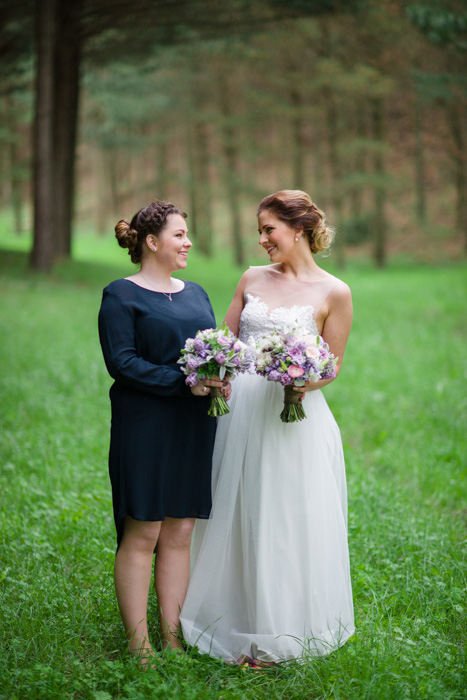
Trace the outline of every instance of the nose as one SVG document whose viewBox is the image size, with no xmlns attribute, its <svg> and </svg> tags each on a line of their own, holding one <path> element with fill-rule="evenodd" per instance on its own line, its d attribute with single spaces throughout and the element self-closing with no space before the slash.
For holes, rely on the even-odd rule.
<svg viewBox="0 0 467 700">
<path fill-rule="evenodd" d="M 267 242 L 267 237 L 264 232 L 260 233 L 259 241 L 259 245 L 263 245 L 262 246 Z"/>
<path fill-rule="evenodd" d="M 190 248 L 191 248 L 193 244 L 189 238 L 187 237 L 186 236 L 185 243 L 185 247 Z"/>
</svg>

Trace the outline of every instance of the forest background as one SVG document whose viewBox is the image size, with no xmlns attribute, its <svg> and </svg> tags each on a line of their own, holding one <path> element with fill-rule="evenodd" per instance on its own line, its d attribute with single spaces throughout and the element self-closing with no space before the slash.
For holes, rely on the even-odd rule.
<svg viewBox="0 0 467 700">
<path fill-rule="evenodd" d="M 284 187 L 307 190 L 338 230 L 335 257 L 342 267 L 348 256 L 369 255 L 382 267 L 390 256 L 405 255 L 424 261 L 459 259 L 467 248 L 467 196 L 465 151 L 467 82 L 465 71 L 467 16 L 462 1 L 339 0 L 188 0 L 52 0 L 1 2 L 0 93 L 0 208 L 12 215 L 11 237 L 23 237 L 32 268 L 46 270 L 73 253 L 73 236 L 84 230 L 112 236 L 114 223 L 157 197 L 170 199 L 188 211 L 190 231 L 199 250 L 207 256 L 226 251 L 241 266 L 255 251 L 255 211 L 261 196 Z"/>
<path fill-rule="evenodd" d="M 463 2 L 425 0 L 0 0 L 0 486 L 0 700 L 459 700 L 464 700 L 467 681 L 465 610 L 466 579 L 465 280 L 466 221 L 465 133 L 466 81 L 464 70 L 467 20 Z M 186 210 L 194 246 L 186 276 L 204 285 L 221 322 L 244 264 L 267 262 L 259 257 L 255 211 L 262 196 L 285 187 L 306 189 L 339 233 L 332 256 L 319 262 L 351 285 L 355 315 L 342 374 L 326 390 L 326 398 L 340 427 L 345 451 L 349 493 L 349 538 L 357 632 L 338 653 L 257 675 L 189 650 L 187 654 L 160 654 L 161 665 L 144 674 L 128 655 L 111 579 L 115 547 L 107 467 L 110 385 L 98 341 L 96 321 L 103 286 L 132 272 L 131 262 L 113 239 L 113 226 L 156 197 L 169 198 Z M 151 595 L 151 621 L 157 618 L 157 600 Z M 160 630 L 154 624 L 150 630 L 156 646 Z"/>
</svg>

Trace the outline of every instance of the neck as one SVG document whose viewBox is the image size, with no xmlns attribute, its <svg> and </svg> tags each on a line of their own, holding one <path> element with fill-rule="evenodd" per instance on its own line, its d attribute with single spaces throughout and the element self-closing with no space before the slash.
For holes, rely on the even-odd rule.
<svg viewBox="0 0 467 700">
<path fill-rule="evenodd" d="M 171 282 L 171 277 L 172 271 L 162 267 L 154 260 L 149 259 L 142 262 L 140 272 L 149 282 L 155 285 L 164 285 L 170 288 Z"/>
<path fill-rule="evenodd" d="M 321 269 L 316 263 L 310 251 L 310 255 L 303 255 L 297 256 L 292 259 L 282 262 L 281 266 L 283 274 L 297 279 L 300 278 L 308 278 L 317 274 Z"/>
</svg>

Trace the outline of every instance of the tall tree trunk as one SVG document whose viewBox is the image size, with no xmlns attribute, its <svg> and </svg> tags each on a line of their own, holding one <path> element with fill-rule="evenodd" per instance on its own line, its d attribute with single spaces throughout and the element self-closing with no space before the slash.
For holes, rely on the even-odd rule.
<svg viewBox="0 0 467 700">
<path fill-rule="evenodd" d="M 424 152 L 422 126 L 422 114 L 420 102 L 420 96 L 416 93 L 414 99 L 414 120 L 415 142 L 415 168 L 416 190 L 416 212 L 419 222 L 426 223 L 426 198 L 425 177 Z"/>
<path fill-rule="evenodd" d="M 364 113 L 360 101 L 356 107 L 356 112 L 354 116 L 356 133 L 359 140 L 359 144 L 355 154 L 353 164 L 354 172 L 358 175 L 363 175 L 366 170 L 366 163 L 365 154 L 362 145 L 364 139 L 366 135 Z M 355 221 L 359 220 L 361 216 L 363 207 L 363 192 L 361 183 L 353 185 L 350 196 L 350 208 L 351 214 Z"/>
<path fill-rule="evenodd" d="M 235 261 L 239 266 L 243 266 L 245 261 L 244 249 L 241 231 L 240 199 L 239 184 L 237 141 L 235 131 L 232 125 L 233 116 L 229 98 L 228 80 L 227 73 L 222 71 L 219 77 L 219 86 L 220 104 L 223 123 L 222 126 L 222 145 L 226 164 L 225 179 L 225 183 L 227 191 L 227 199 L 231 217 L 232 233 Z"/>
<path fill-rule="evenodd" d="M 82 0 L 75 0 L 71 3 L 61 0 L 60 7 L 56 57 L 55 86 L 54 136 L 55 144 L 55 230 L 56 234 L 55 251 L 55 258 L 65 258 L 70 256 L 71 247 L 73 209 L 75 152 L 77 136 L 79 87 L 81 52 L 81 42 L 79 22 Z"/>
<path fill-rule="evenodd" d="M 193 208 L 196 213 L 196 230 L 197 242 L 200 252 L 207 256 L 211 256 L 213 252 L 212 247 L 213 230 L 212 223 L 212 199 L 209 166 L 209 154 L 207 132 L 204 124 L 198 121 L 193 124 L 191 133 L 192 143 L 193 166 L 191 170 L 194 178 L 192 185 Z"/>
<path fill-rule="evenodd" d="M 460 99 L 451 101 L 449 117 L 452 135 L 454 143 L 453 159 L 455 172 L 456 196 L 456 227 L 458 231 L 462 236 L 464 240 L 464 249 L 467 254 L 467 189 L 466 166 L 466 159 L 464 147 L 463 120 L 463 105 Z"/>
<path fill-rule="evenodd" d="M 386 264 L 386 231 L 387 227 L 385 213 L 386 187 L 384 183 L 385 175 L 383 154 L 381 150 L 376 149 L 374 157 L 374 173 L 376 182 L 374 188 L 374 258 L 377 266 L 383 268 Z M 384 121 L 383 100 L 380 98 L 374 98 L 371 103 L 371 110 L 373 130 L 373 136 L 376 142 L 383 145 L 384 141 Z"/>
<path fill-rule="evenodd" d="M 48 271 L 52 266 L 54 255 L 54 227 L 55 223 L 54 208 L 54 130 L 55 50 L 58 24 L 57 17 L 57 0 L 36 0 L 36 31 L 37 53 L 36 84 L 36 99 L 34 129 L 34 242 L 31 257 L 32 267 L 39 270 Z"/>
<path fill-rule="evenodd" d="M 190 233 L 199 246 L 198 211 L 198 191 L 197 193 L 198 184 L 196 170 L 196 158 L 194 138 L 194 125 L 188 121 L 186 132 L 187 135 L 188 175 L 189 207 Z"/>
<path fill-rule="evenodd" d="M 11 159 L 10 168 L 10 200 L 13 213 L 14 228 L 15 234 L 21 234 L 24 228 L 23 223 L 23 207 L 22 184 L 22 178 L 20 175 L 19 150 L 14 139 L 10 145 L 10 155 Z"/>
<path fill-rule="evenodd" d="M 199 125 L 198 139 L 199 149 L 199 173 L 202 191 L 202 202 L 201 206 L 202 212 L 203 242 L 203 252 L 208 256 L 213 256 L 213 237 L 214 233 L 213 216 L 213 208 L 212 210 L 213 199 L 211 182 L 210 161 L 209 138 L 208 129 L 206 123 Z"/>
<path fill-rule="evenodd" d="M 14 233 L 21 234 L 23 230 L 23 181 L 22 166 L 20 161 L 19 134 L 17 128 L 17 111 L 14 107 L 13 101 L 10 96 L 6 96 L 7 114 L 7 122 L 6 126 L 10 133 L 9 142 L 7 144 L 9 159 L 6 158 L 5 169 L 8 170 L 8 176 L 4 178 L 5 186 L 8 180 L 10 185 L 8 193 L 10 205 L 13 213 L 13 219 Z"/>
<path fill-rule="evenodd" d="M 95 184 L 95 190 L 96 202 L 95 206 L 96 222 L 96 229 L 98 234 L 104 236 L 108 231 L 108 220 L 109 208 L 108 204 L 109 200 L 108 192 L 107 171 L 104 151 L 100 148 L 94 152 L 94 171 L 96 175 Z"/>
<path fill-rule="evenodd" d="M 327 130 L 328 142 L 329 165 L 331 176 L 331 200 L 334 212 L 336 223 L 338 229 L 335 246 L 337 265 L 341 268 L 345 267 L 344 230 L 339 228 L 339 225 L 342 220 L 342 205 L 341 184 L 342 170 L 340 158 L 337 147 L 339 138 L 337 108 L 334 96 L 329 89 L 325 89 L 324 93 L 326 101 Z"/>
<path fill-rule="evenodd" d="M 163 129 L 163 132 L 160 138 L 157 149 L 157 166 L 156 189 L 156 198 L 163 200 L 167 198 L 168 184 L 169 180 L 168 169 L 168 138 L 167 129 Z"/>
<path fill-rule="evenodd" d="M 112 212 L 116 212 L 120 210 L 119 201 L 118 170 L 117 153 L 114 148 L 110 148 L 105 151 L 105 155 L 107 164 L 107 170 L 109 181 L 110 200 L 112 208 Z"/>
<path fill-rule="evenodd" d="M 293 88 L 289 95 L 293 111 L 292 120 L 292 138 L 293 146 L 292 165 L 293 171 L 292 180 L 294 188 L 302 191 L 306 188 L 305 163 L 306 146 L 304 132 L 304 121 L 301 112 L 303 100 L 297 88 Z"/>
</svg>

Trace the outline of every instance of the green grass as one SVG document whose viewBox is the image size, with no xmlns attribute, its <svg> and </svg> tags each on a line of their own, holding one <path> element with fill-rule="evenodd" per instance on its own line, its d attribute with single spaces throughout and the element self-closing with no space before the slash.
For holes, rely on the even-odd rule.
<svg viewBox="0 0 467 700">
<path fill-rule="evenodd" d="M 259 674 L 225 665 L 191 650 L 187 655 L 165 653 L 158 668 L 144 673 L 128 655 L 114 595 L 112 573 L 115 545 L 107 467 L 110 379 L 106 373 L 98 342 L 96 320 L 103 285 L 132 269 L 112 240 L 87 238 L 76 261 L 60 265 L 49 277 L 28 272 L 25 251 L 3 249 L 0 256 L 1 433 L 0 438 L 0 698 L 11 700 L 205 700 L 375 700 L 461 700 L 467 687 L 465 650 L 466 564 L 465 376 L 465 265 L 415 267 L 402 261 L 381 272 L 356 261 L 341 275 L 353 288 L 355 320 L 341 376 L 324 391 L 341 429 L 346 454 L 349 494 L 349 534 L 357 633 L 343 648 L 325 658 Z M 202 283 L 212 298 L 218 319 L 222 319 L 240 273 L 221 257 L 208 262 L 193 256 L 186 276 Z M 155 600 L 151 598 L 151 617 L 157 642 Z"/>
</svg>

